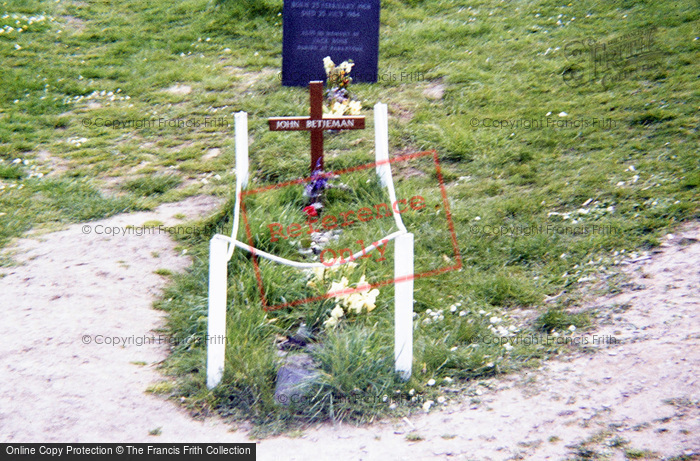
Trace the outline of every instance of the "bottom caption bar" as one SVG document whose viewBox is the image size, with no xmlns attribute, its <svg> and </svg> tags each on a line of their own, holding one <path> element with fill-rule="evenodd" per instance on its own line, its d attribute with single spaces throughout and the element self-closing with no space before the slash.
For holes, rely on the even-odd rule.
<svg viewBox="0 0 700 461">
<path fill-rule="evenodd" d="M 5 460 L 51 459 L 72 460 L 85 460 L 89 459 L 102 460 L 133 460 L 150 459 L 154 457 L 183 460 L 194 459 L 201 459 L 207 457 L 240 461 L 256 461 L 256 443 L 242 443 L 228 444 L 220 443 L 204 444 L 200 443 L 186 444 L 171 444 L 167 443 L 151 444 L 122 444 L 112 443 L 98 444 L 70 443 L 66 444 L 54 443 L 1 443 L 0 448 L 0 459 Z"/>
</svg>

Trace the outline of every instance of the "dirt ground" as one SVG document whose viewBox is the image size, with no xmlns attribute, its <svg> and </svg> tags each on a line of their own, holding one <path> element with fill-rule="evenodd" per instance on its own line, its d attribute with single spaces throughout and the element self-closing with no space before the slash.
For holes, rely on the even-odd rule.
<svg viewBox="0 0 700 461">
<path fill-rule="evenodd" d="M 597 331 L 585 333 L 593 352 L 583 352 L 548 362 L 541 368 L 476 384 L 467 392 L 451 395 L 446 405 L 436 406 L 427 414 L 404 419 L 382 421 L 363 427 L 321 424 L 297 434 L 258 441 L 258 460 L 348 459 L 359 460 L 443 459 L 448 460 L 567 459 L 577 454 L 625 460 L 625 450 L 643 457 L 652 453 L 661 457 L 700 456 L 700 376 L 700 225 L 693 223 L 665 240 L 660 253 L 627 266 L 633 280 L 628 291 L 594 301 L 604 318 Z M 182 271 L 191 261 L 179 252 L 167 232 L 145 235 L 108 236 L 97 232 L 157 220 L 169 225 L 180 222 L 174 215 L 181 213 L 191 218 L 211 211 L 218 203 L 211 198 L 195 197 L 179 203 L 160 206 L 156 211 L 122 215 L 19 241 L 11 250 L 20 265 L 0 270 L 0 304 L 4 318 L 0 326 L 0 442 L 249 442 L 248 435 L 217 418 L 196 421 L 174 403 L 145 392 L 148 386 L 163 379 L 156 366 L 167 355 L 167 344 L 136 345 L 137 338 L 152 337 L 164 316 L 150 306 L 168 279 L 153 272 L 159 269 Z M 126 345 L 103 344 L 110 338 L 124 338 Z"/>
</svg>

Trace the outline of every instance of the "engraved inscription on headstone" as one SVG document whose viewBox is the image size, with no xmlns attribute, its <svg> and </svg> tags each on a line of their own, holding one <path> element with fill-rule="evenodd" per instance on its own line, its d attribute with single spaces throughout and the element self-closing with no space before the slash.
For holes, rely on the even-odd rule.
<svg viewBox="0 0 700 461">
<path fill-rule="evenodd" d="M 286 86 L 306 86 L 311 80 L 325 80 L 323 58 L 329 55 L 334 62 L 341 62 L 351 59 L 355 64 L 352 74 L 354 82 L 372 83 L 377 81 L 379 23 L 380 7 L 380 0 L 335 0 L 307 1 L 285 0 L 283 14 L 283 50 L 282 83 Z"/>
</svg>

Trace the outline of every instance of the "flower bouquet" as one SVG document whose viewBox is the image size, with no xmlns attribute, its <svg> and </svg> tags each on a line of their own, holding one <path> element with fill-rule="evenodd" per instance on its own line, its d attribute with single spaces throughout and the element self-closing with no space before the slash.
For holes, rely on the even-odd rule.
<svg viewBox="0 0 700 461">
<path fill-rule="evenodd" d="M 349 75 L 354 64 L 351 60 L 345 61 L 337 66 L 335 64 L 329 56 L 323 59 L 324 67 L 327 77 L 327 89 L 325 93 L 325 103 L 323 109 L 324 116 L 331 117 L 349 115 L 359 115 L 361 108 L 361 102 L 353 98 L 348 89 L 352 79 Z"/>
</svg>

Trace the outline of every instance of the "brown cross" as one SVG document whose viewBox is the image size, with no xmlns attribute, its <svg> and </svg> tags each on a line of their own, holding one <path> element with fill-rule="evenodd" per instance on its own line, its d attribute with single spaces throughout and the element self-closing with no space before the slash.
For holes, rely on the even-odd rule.
<svg viewBox="0 0 700 461">
<path fill-rule="evenodd" d="M 348 130 L 365 128 L 365 116 L 345 116 L 330 118 L 323 118 L 323 81 L 311 81 L 309 85 L 310 99 L 310 117 L 276 117 L 268 119 L 270 131 L 310 131 L 311 139 L 311 175 L 317 169 L 323 170 L 323 130 Z"/>
</svg>

